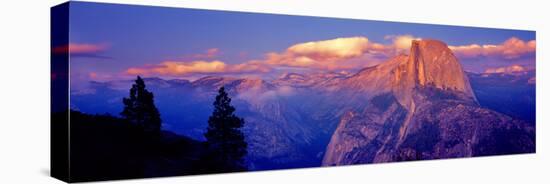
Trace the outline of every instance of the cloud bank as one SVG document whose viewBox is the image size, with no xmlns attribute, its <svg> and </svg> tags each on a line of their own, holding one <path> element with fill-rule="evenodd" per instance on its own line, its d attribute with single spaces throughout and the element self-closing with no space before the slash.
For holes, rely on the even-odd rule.
<svg viewBox="0 0 550 184">
<path fill-rule="evenodd" d="M 364 36 L 346 37 L 292 44 L 281 52 L 267 52 L 262 59 L 251 60 L 238 64 L 229 64 L 220 60 L 212 60 L 219 54 L 220 50 L 216 48 L 207 49 L 205 53 L 197 54 L 194 58 L 187 61 L 164 61 L 158 64 L 130 68 L 125 71 L 126 74 L 133 75 L 157 75 L 177 77 L 210 74 L 258 74 L 271 72 L 278 69 L 292 68 L 299 69 L 332 71 L 354 69 L 361 68 L 382 62 L 395 55 L 408 52 L 411 46 L 412 40 L 420 40 L 421 38 L 410 35 L 389 35 L 383 38 L 390 42 L 386 44 L 373 42 Z M 511 60 L 519 58 L 527 54 L 533 54 L 536 49 L 536 40 L 526 41 L 513 37 L 500 44 L 493 45 L 489 44 L 476 44 L 453 46 L 448 47 L 461 59 L 466 59 L 480 57 L 494 57 L 507 59 Z M 93 51 L 98 48 L 81 46 L 75 48 L 85 51 Z"/>
<path fill-rule="evenodd" d="M 196 74 L 206 74 L 229 73 L 243 73 L 264 72 L 268 72 L 270 69 L 260 64 L 250 63 L 246 63 L 233 65 L 227 64 L 223 62 L 218 60 L 212 61 L 194 61 L 188 62 L 170 61 L 166 61 L 156 65 L 148 65 L 141 67 L 136 67 L 130 68 L 126 70 L 126 74 L 133 75 L 143 75 L 148 76 L 152 75 L 175 76 L 188 76 Z"/>
<path fill-rule="evenodd" d="M 494 68 L 490 68 L 486 69 L 484 73 L 489 74 L 507 73 L 511 73 L 524 72 L 528 70 L 527 68 L 520 65 L 510 65 L 512 66 L 507 66 Z"/>
<path fill-rule="evenodd" d="M 466 58 L 483 57 L 500 57 L 506 59 L 516 59 L 521 57 L 527 54 L 535 53 L 536 49 L 536 40 L 525 41 L 515 37 L 512 37 L 500 44 L 494 45 L 490 44 L 482 45 L 476 44 L 457 46 L 448 46 L 458 57 Z"/>
</svg>

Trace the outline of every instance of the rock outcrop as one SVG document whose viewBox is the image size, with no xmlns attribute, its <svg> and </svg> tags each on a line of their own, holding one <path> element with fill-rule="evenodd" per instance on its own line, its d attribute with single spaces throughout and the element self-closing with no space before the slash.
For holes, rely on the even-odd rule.
<svg viewBox="0 0 550 184">
<path fill-rule="evenodd" d="M 445 158 L 468 157 L 482 155 L 491 155 L 534 152 L 535 146 L 534 128 L 528 124 L 491 110 L 480 107 L 473 92 L 468 79 L 457 59 L 445 43 L 435 40 L 413 41 L 409 55 L 406 60 L 399 56 L 370 70 L 362 76 L 372 76 L 364 80 L 376 80 L 385 79 L 377 69 L 384 65 L 394 67 L 383 71 L 391 71 L 390 80 L 385 82 L 377 81 L 372 84 L 383 83 L 382 87 L 370 97 L 365 108 L 357 111 L 350 111 L 343 116 L 328 145 L 323 160 L 323 166 L 365 163 L 374 163 L 410 160 L 420 160 Z M 392 84 L 389 90 L 386 85 Z"/>
<path fill-rule="evenodd" d="M 392 81 L 393 87 L 393 92 L 400 104 L 410 110 L 413 103 L 413 96 L 416 89 L 427 86 L 442 90 L 452 91 L 457 94 L 465 100 L 476 101 L 468 79 L 457 59 L 445 43 L 435 40 L 420 40 L 422 41 L 413 40 L 407 62 L 401 63 L 398 67 L 393 70 L 393 77 Z"/>
</svg>

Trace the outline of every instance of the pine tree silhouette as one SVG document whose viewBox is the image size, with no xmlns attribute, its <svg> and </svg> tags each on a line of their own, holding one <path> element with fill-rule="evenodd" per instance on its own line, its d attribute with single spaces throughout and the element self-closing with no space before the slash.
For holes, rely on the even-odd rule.
<svg viewBox="0 0 550 184">
<path fill-rule="evenodd" d="M 146 86 L 143 80 L 139 75 L 135 81 L 130 90 L 130 96 L 127 98 L 123 98 L 124 108 L 120 114 L 124 118 L 131 123 L 135 124 L 142 127 L 145 132 L 157 134 L 160 133 L 161 121 L 160 114 L 154 103 L 154 95 L 146 89 Z"/>
<path fill-rule="evenodd" d="M 209 152 L 208 157 L 206 162 L 209 172 L 223 172 L 242 171 L 246 170 L 246 166 L 244 164 L 244 157 L 247 153 L 247 143 L 245 142 L 244 135 L 240 130 L 243 126 L 245 122 L 242 118 L 238 117 L 234 114 L 235 108 L 231 104 L 231 99 L 225 91 L 225 87 L 221 87 L 219 90 L 214 103 L 214 110 L 208 121 L 208 126 L 207 131 L 204 135 L 206 138 Z"/>
</svg>

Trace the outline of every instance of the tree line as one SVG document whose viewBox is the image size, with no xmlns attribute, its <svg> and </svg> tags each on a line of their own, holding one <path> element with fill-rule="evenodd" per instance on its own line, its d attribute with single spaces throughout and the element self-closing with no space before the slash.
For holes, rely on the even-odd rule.
<svg viewBox="0 0 550 184">
<path fill-rule="evenodd" d="M 235 114 L 235 108 L 231 104 L 231 99 L 223 86 L 218 91 L 218 93 L 213 104 L 214 108 L 212 115 L 209 117 L 207 130 L 204 134 L 206 139 L 207 151 L 201 159 L 201 163 L 205 165 L 206 172 L 222 172 L 245 171 L 246 167 L 244 162 L 244 158 L 247 153 L 247 146 L 244 135 L 240 129 L 244 126 L 245 120 L 239 117 Z M 144 80 L 139 75 L 131 87 L 129 97 L 123 99 L 124 108 L 120 115 L 130 123 L 140 126 L 153 140 L 158 139 L 160 133 L 162 122 L 159 111 L 155 105 L 153 93 L 147 90 Z"/>
<path fill-rule="evenodd" d="M 91 115 L 72 110 L 70 111 L 71 133 L 70 160 L 72 181 L 90 181 L 150 177 L 229 172 L 246 171 L 245 157 L 247 153 L 247 145 L 244 134 L 241 130 L 245 123 L 244 119 L 237 116 L 235 107 L 231 105 L 231 99 L 223 86 L 219 89 L 213 103 L 213 111 L 208 120 L 208 126 L 204 134 L 206 141 L 203 142 L 162 130 L 162 119 L 159 111 L 154 102 L 154 94 L 146 88 L 146 85 L 142 77 L 138 76 L 129 90 L 129 96 L 123 98 L 122 101 L 124 106 L 119 117 L 108 115 Z M 52 116 L 62 117 L 67 115 L 61 114 L 52 114 Z"/>
</svg>

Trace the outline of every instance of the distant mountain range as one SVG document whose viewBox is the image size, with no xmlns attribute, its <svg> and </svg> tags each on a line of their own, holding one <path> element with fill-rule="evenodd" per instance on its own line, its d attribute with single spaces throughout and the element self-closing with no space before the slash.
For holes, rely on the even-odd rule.
<svg viewBox="0 0 550 184">
<path fill-rule="evenodd" d="M 413 41 L 409 56 L 402 54 L 376 66 L 365 68 L 355 73 L 315 73 L 311 74 L 287 73 L 274 80 L 209 76 L 192 81 L 184 80 L 166 80 L 158 78 L 146 78 L 145 83 L 155 96 L 155 101 L 161 113 L 165 129 L 200 140 L 207 124 L 207 119 L 212 111 L 212 105 L 217 89 L 224 85 L 232 98 L 238 114 L 246 120 L 244 130 L 249 147 L 247 162 L 252 170 L 366 163 L 506 154 L 511 153 L 529 153 L 535 151 L 535 70 L 527 71 L 499 73 L 465 73 L 459 62 L 446 44 L 435 40 Z M 88 113 L 109 113 L 117 116 L 122 109 L 122 97 L 127 96 L 132 81 L 112 81 L 108 82 L 90 82 L 89 87 L 71 91 L 71 108 Z"/>
</svg>

